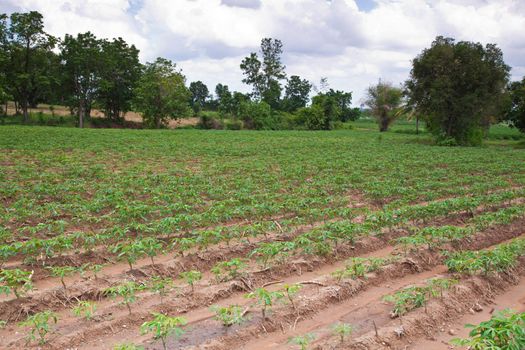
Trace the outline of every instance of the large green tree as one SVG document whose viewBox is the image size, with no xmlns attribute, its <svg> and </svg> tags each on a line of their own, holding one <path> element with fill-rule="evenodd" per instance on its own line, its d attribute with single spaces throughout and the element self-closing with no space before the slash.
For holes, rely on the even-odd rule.
<svg viewBox="0 0 525 350">
<path fill-rule="evenodd" d="M 102 64 L 101 57 L 102 50 L 101 43 L 92 33 L 88 32 L 79 34 L 75 37 L 66 34 L 61 46 L 61 57 L 63 64 L 63 69 L 66 88 L 68 92 L 68 96 L 67 103 L 73 111 L 77 113 L 79 118 L 79 127 L 83 127 L 85 119 L 89 117 L 92 105 L 95 99 L 100 79 L 100 73 Z"/>
<path fill-rule="evenodd" d="M 401 107 L 403 100 L 403 91 L 401 88 L 395 87 L 390 83 L 381 81 L 377 84 L 369 87 L 366 92 L 365 103 L 370 109 L 371 114 L 375 117 L 378 123 L 380 132 L 384 132 L 388 130 L 393 121 L 399 117 L 403 111 Z"/>
<path fill-rule="evenodd" d="M 517 127 L 521 132 L 525 132 L 525 77 L 520 81 L 512 82 L 509 86 L 510 104 L 505 117 L 511 122 L 513 126 Z"/>
<path fill-rule="evenodd" d="M 102 40 L 101 45 L 100 66 L 98 84 L 96 97 L 98 102 L 107 118 L 117 121 L 122 120 L 126 112 L 130 110 L 133 96 L 133 90 L 140 76 L 141 70 L 141 65 L 138 58 L 139 50 L 133 45 L 129 45 L 121 38 L 110 40 Z"/>
<path fill-rule="evenodd" d="M 13 13 L 10 17 L 9 37 L 10 41 L 9 47 L 10 51 L 10 63 L 8 69 L 8 77 L 9 85 L 12 86 L 12 95 L 19 103 L 22 110 L 24 122 L 29 122 L 28 110 L 31 100 L 36 100 L 42 89 L 50 86 L 50 80 L 53 79 L 47 66 L 50 56 L 49 52 L 56 44 L 56 39 L 44 31 L 43 16 L 35 10 L 27 13 Z"/>
<path fill-rule="evenodd" d="M 247 84 L 252 86 L 253 90 L 253 97 L 261 100 L 267 103 L 273 108 L 278 108 L 280 101 L 280 97 L 282 88 L 280 81 L 286 78 L 285 67 L 281 62 L 282 48 L 282 42 L 277 39 L 266 38 L 262 39 L 260 48 L 262 60 L 259 57 L 257 53 L 252 53 L 241 62 L 240 67 L 245 77 L 242 81 Z"/>
<path fill-rule="evenodd" d="M 435 39 L 430 48 L 426 49 L 414 59 L 410 77 L 406 84 L 409 98 L 409 104 L 414 107 L 415 111 L 425 117 L 429 129 L 437 138 L 452 138 L 459 144 L 477 144 L 481 143 L 484 128 L 488 127 L 490 120 L 498 116 L 503 98 L 504 91 L 507 84 L 510 68 L 505 64 L 501 50 L 494 44 L 483 45 L 479 43 L 464 41 L 457 42 L 453 39 L 439 36 Z"/>
<path fill-rule="evenodd" d="M 155 62 L 146 64 L 142 75 L 135 90 L 135 105 L 137 110 L 143 113 L 144 123 L 151 127 L 159 128 L 167 123 L 171 119 L 183 118 L 190 115 L 191 110 L 188 102 L 191 94 L 189 90 L 185 85 L 185 77 L 176 67 L 176 65 L 169 60 L 161 58 L 157 58 Z"/>
<path fill-rule="evenodd" d="M 190 83 L 189 89 L 191 93 L 191 97 L 190 104 L 193 109 L 195 113 L 199 112 L 205 104 L 208 97 L 209 93 L 208 87 L 201 81 L 196 81 Z"/>
<path fill-rule="evenodd" d="M 282 109 L 289 112 L 294 112 L 300 108 L 305 107 L 309 100 L 309 96 L 312 88 L 312 84 L 306 79 L 302 79 L 296 75 L 292 75 L 288 80 L 285 89 L 285 94 L 282 103 Z"/>
</svg>

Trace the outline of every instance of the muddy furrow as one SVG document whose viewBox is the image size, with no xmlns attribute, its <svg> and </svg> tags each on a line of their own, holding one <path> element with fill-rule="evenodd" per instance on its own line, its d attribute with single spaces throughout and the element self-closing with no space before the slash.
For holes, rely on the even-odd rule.
<svg viewBox="0 0 525 350">
<path fill-rule="evenodd" d="M 112 310 L 116 307 L 108 303 L 109 310 L 103 313 L 111 315 L 114 319 L 108 323 L 104 322 L 93 326 L 87 331 L 81 331 L 76 335 L 70 337 L 64 334 L 65 344 L 70 344 L 82 343 L 82 338 L 91 337 L 91 333 L 111 330 L 114 325 L 127 324 L 130 328 L 134 325 L 140 325 L 144 319 L 149 317 L 149 311 L 163 311 L 171 314 L 191 311 L 190 315 L 194 315 L 199 305 L 207 305 L 223 298 L 226 305 L 236 298 L 245 287 L 233 283 L 228 285 L 211 286 L 209 290 L 203 289 L 198 292 L 207 293 L 207 298 L 191 298 L 186 301 L 187 297 L 179 298 L 169 305 L 160 306 L 151 301 L 155 299 L 154 295 L 141 301 L 141 309 L 149 310 L 127 317 L 125 311 Z M 267 282 L 285 277 L 284 283 L 294 283 L 298 281 L 316 277 L 320 274 L 329 273 L 343 266 L 342 264 L 333 264 L 333 261 L 325 261 L 313 259 L 311 262 L 297 261 L 262 272 L 259 277 L 253 278 L 254 285 L 262 285 Z M 388 239 L 369 237 L 339 257 L 353 256 L 380 249 L 388 245 Z M 517 232 L 516 227 L 523 227 L 521 223 L 515 223 L 506 230 L 495 232 L 490 229 L 486 232 L 480 234 L 481 240 L 477 237 L 473 242 L 477 245 L 485 245 L 491 242 L 510 238 Z M 295 277 L 286 277 L 295 272 L 302 272 L 312 270 L 312 274 Z M 206 309 L 202 312 L 210 317 L 210 312 Z M 323 266 L 327 266 L 327 270 L 323 270 Z M 73 327 L 76 332 L 79 327 Z M 100 309 L 105 310 L 102 304 Z M 186 305 L 182 309 L 180 305 Z M 66 340 L 68 338 L 72 341 Z"/>
<path fill-rule="evenodd" d="M 350 296 L 365 289 L 369 286 L 375 283 L 380 284 L 401 274 L 401 276 L 413 273 L 414 266 L 418 269 L 422 269 L 435 268 L 439 271 L 444 271 L 444 267 L 438 266 L 441 259 L 437 253 L 433 254 L 423 254 L 418 257 L 418 262 L 414 264 L 413 260 L 406 261 L 399 263 L 402 265 L 394 265 L 390 267 L 393 271 L 387 273 L 387 277 L 380 275 L 377 279 L 369 278 L 364 285 L 365 287 L 355 289 L 355 286 L 351 287 Z M 214 315 L 205 309 L 202 309 L 195 313 L 193 312 L 189 313 L 190 320 L 194 320 L 193 317 L 195 314 L 208 316 L 204 317 L 198 317 L 197 320 L 205 324 L 199 324 L 199 329 L 207 329 L 211 327 L 216 330 L 210 333 L 214 334 L 212 338 L 219 336 L 218 343 L 229 343 L 229 337 L 222 337 L 223 332 L 222 327 L 215 321 L 210 318 Z M 329 305 L 344 299 L 350 295 L 344 294 L 350 292 L 343 288 L 343 291 L 334 293 L 333 286 L 329 285 L 331 277 L 324 276 L 323 282 L 327 284 L 328 294 L 324 296 L 325 300 L 321 296 L 321 300 L 328 301 Z M 497 235 L 487 231 L 484 235 L 480 235 L 478 242 L 485 242 L 485 246 L 489 246 L 516 234 L 517 232 Z M 230 305 L 234 304 L 247 305 L 247 303 L 237 298 L 230 298 L 219 303 L 222 305 Z M 244 329 L 242 333 L 246 335 L 246 341 L 252 338 L 255 333 L 259 335 L 258 326 L 252 326 L 256 329 L 248 330 Z M 306 315 L 315 314 L 316 307 L 309 306 L 306 310 Z M 236 333 L 233 337 L 236 346 L 240 345 L 238 340 L 243 338 L 240 334 Z M 291 320 L 290 316 L 295 316 L 295 312 L 293 315 L 285 315 L 285 319 L 279 322 L 289 324 Z M 210 339 L 210 336 L 195 335 L 190 338 L 194 339 Z M 292 279 L 286 279 L 282 283 L 292 283 L 297 282 Z M 325 288 L 314 287 L 317 293 Z M 266 331 L 273 326 L 265 325 Z M 328 313 L 334 312 L 333 307 Z M 326 306 L 326 303 L 321 302 L 322 305 Z M 293 323 L 301 322 L 299 319 Z M 303 290 L 306 292 L 312 288 Z M 416 276 L 416 281 L 420 280 Z M 334 308 L 339 308 L 336 304 Z M 341 286 L 335 286 L 337 289 Z M 274 336 L 273 332 L 270 337 Z M 131 333 L 129 336 L 132 337 Z"/>
</svg>

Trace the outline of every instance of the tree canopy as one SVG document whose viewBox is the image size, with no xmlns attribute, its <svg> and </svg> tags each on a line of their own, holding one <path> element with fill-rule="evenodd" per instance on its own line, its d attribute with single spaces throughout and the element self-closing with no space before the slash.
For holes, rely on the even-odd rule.
<svg viewBox="0 0 525 350">
<path fill-rule="evenodd" d="M 257 53 L 252 53 L 241 62 L 240 67 L 245 77 L 242 81 L 248 85 L 252 85 L 254 98 L 262 100 L 267 103 L 273 108 L 278 108 L 282 88 L 280 81 L 286 78 L 285 67 L 281 61 L 283 43 L 279 39 L 262 38 L 260 49 L 262 58 L 262 62 Z"/>
<path fill-rule="evenodd" d="M 509 91 L 510 103 L 505 117 L 512 123 L 512 125 L 519 129 L 521 132 L 525 132 L 525 77 L 523 77 L 521 81 L 516 81 L 511 83 L 509 87 Z"/>
<path fill-rule="evenodd" d="M 483 45 L 479 43 L 464 41 L 457 42 L 453 39 L 440 36 L 435 39 L 430 48 L 426 49 L 413 60 L 413 66 L 410 74 L 410 78 L 406 83 L 410 105 L 414 107 L 417 113 L 425 116 L 428 128 L 437 137 L 443 139 L 452 139 L 459 144 L 477 144 L 481 142 L 483 128 L 488 126 L 491 120 L 496 118 L 503 100 L 503 96 L 508 79 L 510 67 L 505 64 L 501 50 L 494 44 Z"/>
<path fill-rule="evenodd" d="M 377 84 L 369 87 L 367 91 L 365 103 L 370 109 L 371 113 L 376 119 L 378 123 L 380 133 L 388 130 L 391 124 L 400 114 L 403 95 L 403 89 L 395 87 L 390 82 L 380 82 Z"/>
<path fill-rule="evenodd" d="M 139 81 L 136 89 L 135 104 L 137 110 L 143 113 L 144 120 L 147 125 L 158 128 L 167 123 L 169 119 L 176 119 L 186 117 L 190 114 L 190 110 L 189 101 L 191 93 L 185 85 L 185 76 L 177 69 L 175 64 L 169 60 L 161 58 L 157 58 L 155 62 L 146 64 L 144 71 Z"/>
</svg>

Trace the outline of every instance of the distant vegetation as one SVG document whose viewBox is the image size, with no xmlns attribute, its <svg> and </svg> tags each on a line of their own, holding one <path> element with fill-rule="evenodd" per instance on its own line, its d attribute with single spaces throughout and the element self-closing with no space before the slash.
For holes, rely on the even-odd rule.
<svg viewBox="0 0 525 350">
<path fill-rule="evenodd" d="M 289 75 L 282 61 L 283 44 L 279 39 L 265 38 L 261 41 L 260 52 L 252 52 L 240 62 L 244 83 L 252 87 L 250 94 L 231 90 L 220 82 L 212 92 L 202 81 L 188 82 L 176 64 L 162 57 L 143 65 L 138 61 L 139 50 L 122 39 L 99 39 L 89 32 L 57 38 L 45 32 L 41 13 L 32 12 L 0 15 L 0 83 L 1 123 L 112 127 L 140 127 L 159 128 L 168 126 L 170 121 L 197 116 L 200 120 L 196 127 L 205 129 L 308 130 L 323 130 L 352 128 L 348 122 L 363 118 L 375 118 L 380 131 L 387 131 L 397 119 L 415 120 L 417 125 L 422 121 L 438 143 L 446 145 L 479 145 L 487 135 L 490 125 L 503 121 L 525 132 L 525 81 L 509 82 L 510 67 L 505 64 L 501 50 L 494 44 L 483 45 L 471 42 L 455 42 L 452 38 L 437 37 L 431 46 L 414 59 L 411 74 L 404 86 L 396 86 L 381 80 L 367 89 L 365 103 L 359 108 L 352 107 L 352 92 L 331 89 L 325 77 L 317 85 L 297 75 Z M 42 103 L 48 104 L 50 112 L 31 115 L 31 109 Z M 65 106 L 73 118 L 54 114 L 54 106 Z M 128 121 L 123 117 L 130 111 L 141 112 L 139 120 Z M 8 101 L 12 101 L 12 108 L 8 108 Z"/>
</svg>

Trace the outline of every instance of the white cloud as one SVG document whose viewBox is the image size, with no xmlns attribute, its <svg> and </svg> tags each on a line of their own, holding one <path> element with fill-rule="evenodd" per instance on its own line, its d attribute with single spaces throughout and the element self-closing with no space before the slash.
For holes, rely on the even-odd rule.
<svg viewBox="0 0 525 350">
<path fill-rule="evenodd" d="M 380 78 L 399 84 L 408 77 L 411 59 L 432 42 L 436 35 L 450 36 L 457 39 L 497 43 L 504 53 L 506 62 L 511 65 L 514 79 L 521 78 L 525 71 L 525 0 L 374 0 L 376 7 L 368 8 L 372 0 L 172 0 L 3 0 L 0 4 L 0 12 L 37 10 L 44 14 L 46 30 L 56 36 L 91 31 L 100 37 L 112 38 L 120 36 L 140 49 L 142 61 L 152 60 L 157 56 L 167 57 L 177 62 L 191 81 L 199 79 L 208 84 L 211 91 L 218 82 L 226 83 L 233 89 L 248 91 L 249 87 L 243 85 L 239 63 L 244 56 L 257 49 L 261 38 L 269 36 L 281 39 L 284 44 L 285 54 L 283 58 L 289 74 L 300 74 L 315 83 L 324 75 L 334 88 L 354 91 L 354 102 L 358 103 L 366 87 Z M 367 2 L 367 12 L 359 10 L 363 2 Z"/>
</svg>

